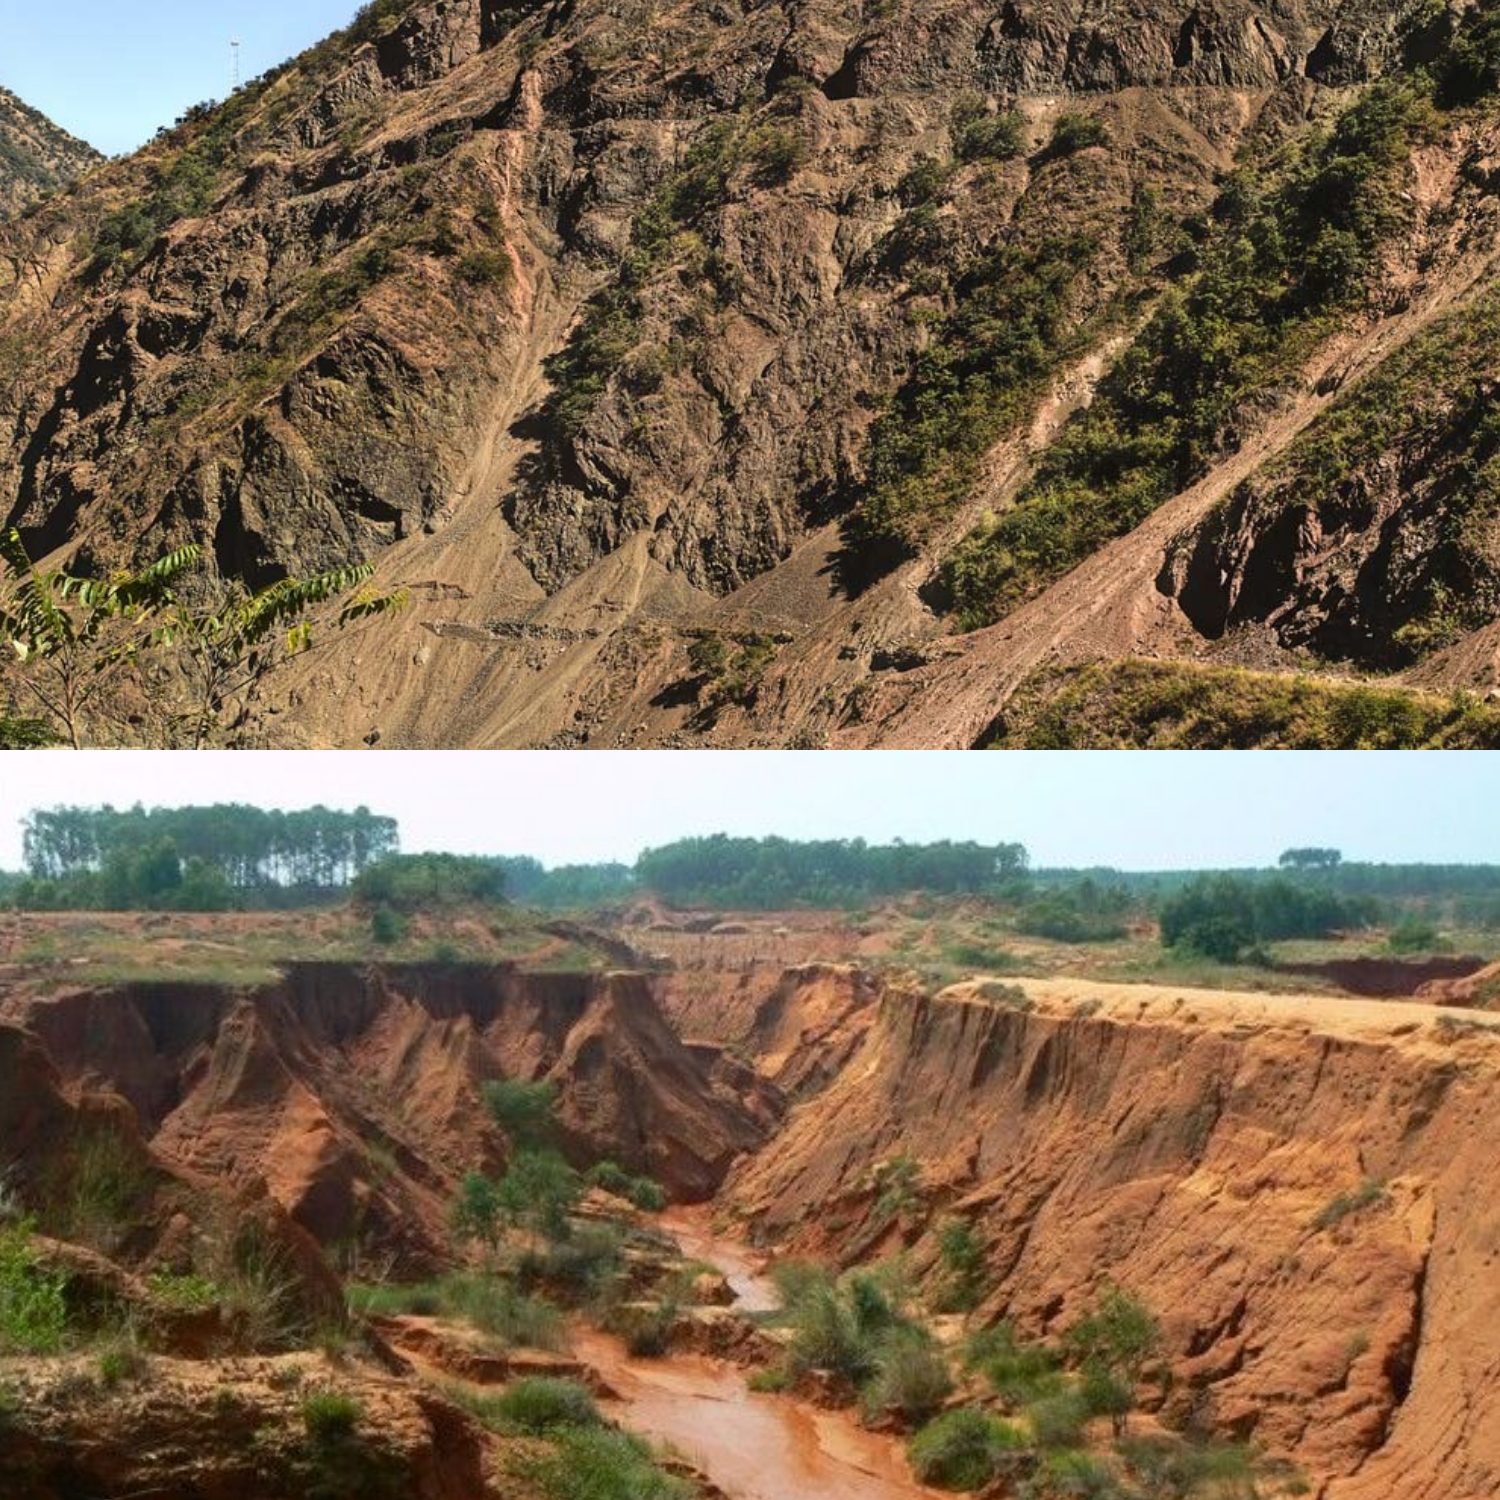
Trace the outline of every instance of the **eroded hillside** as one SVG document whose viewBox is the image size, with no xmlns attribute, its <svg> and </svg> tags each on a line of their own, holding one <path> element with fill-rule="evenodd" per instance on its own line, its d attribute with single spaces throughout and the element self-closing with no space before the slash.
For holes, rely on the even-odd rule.
<svg viewBox="0 0 1500 1500">
<path fill-rule="evenodd" d="M 935 1226 L 955 1215 L 977 1228 L 995 1281 L 983 1317 L 1005 1313 L 1033 1332 L 1065 1326 L 1105 1277 L 1132 1287 L 1161 1309 L 1177 1375 L 1163 1409 L 1175 1421 L 1199 1421 L 1293 1456 L 1330 1500 L 1398 1494 L 1447 1500 L 1492 1494 L 1500 1468 L 1492 1378 L 1500 1313 L 1488 1267 L 1500 1249 L 1500 1224 L 1486 1203 L 1500 1030 L 1462 1014 L 1414 1004 L 1228 993 L 1060 980 L 959 986 L 935 996 L 890 989 L 860 1050 L 826 1091 L 799 1109 L 774 1141 L 737 1171 L 724 1196 L 763 1241 L 785 1251 L 833 1254 L 853 1264 L 904 1247 L 915 1265 L 936 1265 Z M 896 1159 L 919 1168 L 910 1198 L 895 1209 L 881 1199 L 881 1166 Z"/>
<path fill-rule="evenodd" d="M 1304 671 L 1414 672 L 1431 687 L 1488 686 L 1493 554 L 1485 400 L 1496 149 L 1487 13 L 1297 4 L 1083 14 L 1067 7 L 908 0 L 892 7 L 441 3 L 376 5 L 350 30 L 3 232 L 0 314 L 9 347 L 0 482 L 28 547 L 101 566 L 196 539 L 223 573 L 254 583 L 362 559 L 412 596 L 406 613 L 364 625 L 276 682 L 255 736 L 286 744 L 970 744 L 993 738 L 1007 696 L 1059 667 L 1144 654 Z M 1421 726 L 1361 701 L 1323 737 L 1334 744 L 1420 739 Z M 1131 744 L 1173 708 L 1158 703 L 1114 736 Z M 1232 738 L 1233 714 L 1202 732 Z"/>
<path fill-rule="evenodd" d="M 741 1096 L 714 1075 L 715 1057 L 687 1050 L 667 1024 L 641 975 L 525 972 L 508 967 L 355 966 L 298 964 L 277 984 L 256 990 L 161 982 L 8 999 L 5 1012 L 37 1035 L 71 1087 L 115 1094 L 128 1103 L 154 1151 L 183 1170 L 234 1183 L 264 1182 L 295 1221 L 325 1244 L 393 1256 L 407 1268 L 443 1264 L 449 1252 L 448 1206 L 466 1172 L 503 1165 L 507 1142 L 482 1105 L 481 1084 L 498 1076 L 549 1080 L 558 1087 L 562 1145 L 584 1164 L 607 1157 L 659 1179 L 681 1202 L 710 1197 L 735 1157 L 758 1142 L 774 1116 L 762 1098 Z"/>
<path fill-rule="evenodd" d="M 904 1252 L 908 1280 L 931 1302 L 944 1281 L 943 1228 L 962 1221 L 980 1252 L 977 1301 L 951 1336 L 1006 1319 L 1025 1337 L 1055 1339 L 1108 1284 L 1123 1286 L 1154 1308 L 1163 1327 L 1162 1372 L 1138 1421 L 1151 1431 L 1238 1441 L 1293 1463 L 1324 1500 L 1483 1500 L 1495 1491 L 1496 1216 L 1489 1203 L 1500 1030 L 1455 992 L 1442 1004 L 1051 979 L 969 981 L 933 994 L 899 975 L 822 962 L 777 972 L 702 962 L 652 973 L 539 973 L 483 964 L 291 965 L 280 983 L 256 988 L 150 982 L 89 988 L 13 979 L 0 1014 L 0 1125 L 9 1194 L 100 1253 L 48 1239 L 40 1251 L 66 1267 L 76 1309 L 134 1303 L 160 1355 L 148 1374 L 117 1381 L 92 1417 L 65 1393 L 84 1357 L 65 1353 L 28 1369 L 24 1427 L 0 1434 L 59 1484 L 58 1455 L 86 1431 L 92 1482 L 178 1482 L 175 1443 L 214 1382 L 232 1387 L 257 1442 L 229 1423 L 201 1463 L 230 1493 L 330 1453 L 300 1445 L 295 1393 L 337 1379 L 379 1417 L 381 1464 L 407 1474 L 411 1494 L 490 1493 L 495 1441 L 454 1405 L 452 1380 L 504 1384 L 526 1369 L 578 1374 L 581 1359 L 619 1360 L 593 1333 L 570 1358 L 475 1345 L 429 1315 L 375 1315 L 358 1361 L 282 1351 L 271 1363 L 226 1355 L 249 1312 L 180 1301 L 193 1286 L 243 1283 L 227 1256 L 250 1225 L 296 1268 L 297 1294 L 313 1308 L 342 1300 L 330 1265 L 389 1280 L 368 1290 L 377 1309 L 439 1298 L 443 1281 L 413 1281 L 463 1260 L 451 1208 L 466 1173 L 500 1170 L 518 1148 L 481 1105 L 481 1084 L 502 1077 L 554 1084 L 561 1145 L 580 1166 L 605 1157 L 660 1179 L 679 1202 L 710 1198 L 765 1254 L 823 1256 L 853 1268 Z M 671 1338 L 744 1366 L 779 1357 L 775 1333 L 726 1307 L 687 1309 L 669 1295 Z M 719 1280 L 693 1254 L 689 1280 L 714 1302 L 755 1281 L 743 1257 Z M 630 1252 L 627 1285 L 664 1274 L 652 1253 Z M 100 1219 L 100 1182 L 129 1193 Z M 162 1441 L 128 1451 L 129 1423 Z M 684 1243 L 713 1248 L 700 1219 Z M 617 1366 L 633 1389 L 642 1369 Z"/>
</svg>

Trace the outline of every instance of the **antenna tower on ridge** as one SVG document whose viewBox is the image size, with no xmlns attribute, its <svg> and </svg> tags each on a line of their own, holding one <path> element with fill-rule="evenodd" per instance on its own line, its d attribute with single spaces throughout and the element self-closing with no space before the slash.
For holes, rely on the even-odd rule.
<svg viewBox="0 0 1500 1500">
<path fill-rule="evenodd" d="M 233 39 L 230 44 L 232 59 L 231 82 L 231 92 L 236 93 L 240 90 L 242 81 L 241 64 L 241 50 L 242 42 L 238 39 Z"/>
</svg>

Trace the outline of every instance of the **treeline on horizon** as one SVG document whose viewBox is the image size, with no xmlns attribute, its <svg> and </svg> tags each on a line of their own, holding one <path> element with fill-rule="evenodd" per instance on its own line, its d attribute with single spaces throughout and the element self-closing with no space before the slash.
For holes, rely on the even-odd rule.
<svg viewBox="0 0 1500 1500">
<path fill-rule="evenodd" d="M 269 810 L 238 804 L 147 809 L 140 805 L 127 809 L 62 807 L 32 812 L 23 822 L 24 875 L 0 876 L 0 899 L 26 909 L 216 910 L 293 907 L 336 900 L 360 873 L 398 852 L 399 824 L 362 806 L 351 813 L 318 806 L 296 811 Z"/>
<path fill-rule="evenodd" d="M 1260 870 L 1128 872 L 1111 869 L 1033 869 L 1023 844 L 942 841 L 917 843 L 712 836 L 681 839 L 643 852 L 635 862 L 547 866 L 532 856 L 401 855 L 398 821 L 361 808 L 346 813 L 321 807 L 285 812 L 233 804 L 148 810 L 63 807 L 33 812 L 24 822 L 25 873 L 0 874 L 0 904 L 31 910 L 229 910 L 325 905 L 348 899 L 408 905 L 443 900 L 501 900 L 551 910 L 599 908 L 652 896 L 671 906 L 771 910 L 794 906 L 855 908 L 906 895 L 999 899 L 1028 907 L 1025 930 L 1066 940 L 1119 936 L 1134 917 L 1152 917 L 1186 889 L 1225 879 L 1268 888 L 1256 903 L 1262 913 L 1296 906 L 1285 894 L 1288 882 L 1331 898 L 1301 904 L 1307 919 L 1271 925 L 1324 929 L 1336 923 L 1364 926 L 1416 906 L 1459 925 L 1500 928 L 1500 866 L 1346 863 L 1335 849 L 1288 849 L 1275 866 Z"/>
</svg>

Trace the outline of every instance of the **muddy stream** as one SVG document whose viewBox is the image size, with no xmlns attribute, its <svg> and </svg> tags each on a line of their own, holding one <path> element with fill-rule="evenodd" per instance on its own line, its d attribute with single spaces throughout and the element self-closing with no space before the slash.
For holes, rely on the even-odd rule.
<svg viewBox="0 0 1500 1500">
<path fill-rule="evenodd" d="M 629 1358 L 618 1339 L 582 1328 L 573 1342 L 577 1356 L 597 1370 L 619 1398 L 603 1403 L 609 1413 L 627 1427 L 679 1451 L 734 1500 L 913 1500 L 937 1495 L 912 1479 L 899 1441 L 863 1430 L 852 1411 L 825 1411 L 793 1397 L 750 1391 L 746 1372 L 728 1363 L 694 1355 L 642 1360 Z M 687 1257 L 713 1265 L 727 1278 L 743 1311 L 769 1311 L 778 1305 L 774 1290 L 742 1247 L 715 1237 L 699 1215 L 673 1212 L 662 1224 L 678 1241 Z"/>
</svg>

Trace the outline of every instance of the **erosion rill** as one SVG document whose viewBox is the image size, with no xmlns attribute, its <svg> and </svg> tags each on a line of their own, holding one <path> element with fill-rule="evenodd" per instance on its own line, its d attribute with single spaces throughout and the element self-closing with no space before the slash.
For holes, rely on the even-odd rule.
<svg viewBox="0 0 1500 1500">
<path fill-rule="evenodd" d="M 1500 1482 L 1500 1211 L 1493 1143 L 1500 1135 L 1500 1031 L 1477 1013 L 1422 1004 L 1041 980 L 966 983 L 933 995 L 847 967 L 819 963 L 743 983 L 731 973 L 528 973 L 509 965 L 295 966 L 269 987 L 14 988 L 0 999 L 0 1130 L 19 1165 L 6 1190 L 47 1202 L 78 1140 L 103 1138 L 130 1200 L 107 1253 L 59 1246 L 79 1297 L 135 1299 L 168 1326 L 176 1391 L 224 1378 L 253 1425 L 284 1434 L 301 1421 L 286 1382 L 324 1380 L 325 1366 L 191 1362 L 226 1334 L 225 1314 L 174 1306 L 165 1291 L 190 1281 L 167 1273 L 215 1225 L 249 1223 L 296 1268 L 297 1296 L 312 1309 L 338 1301 L 338 1285 L 314 1244 L 347 1265 L 381 1261 L 409 1279 L 451 1265 L 450 1205 L 466 1171 L 499 1167 L 513 1148 L 481 1105 L 481 1083 L 500 1076 L 555 1084 L 563 1149 L 579 1163 L 606 1156 L 659 1178 L 679 1202 L 710 1202 L 763 1250 L 865 1264 L 903 1250 L 919 1285 L 937 1275 L 939 1225 L 966 1219 L 983 1245 L 986 1289 L 974 1325 L 1009 1317 L 1025 1335 L 1053 1336 L 1111 1281 L 1140 1296 L 1161 1318 L 1170 1375 L 1153 1419 L 1245 1441 L 1294 1461 L 1323 1500 L 1491 1500 Z M 487 1494 L 488 1439 L 456 1405 L 410 1377 L 431 1335 L 418 1320 L 372 1336 L 381 1363 L 342 1375 L 389 1437 L 385 1453 L 422 1500 Z M 133 1405 L 70 1409 L 52 1381 L 28 1461 L 43 1465 L 86 1434 L 94 1445 L 75 1482 L 152 1484 L 187 1418 L 151 1383 Z M 232 1433 L 202 1463 L 232 1500 L 254 1494 L 253 1452 Z M 911 1192 L 894 1208 L 876 1189 L 883 1165 L 911 1162 Z M 127 1417 L 154 1445 L 132 1455 Z M 70 1178 L 69 1214 L 91 1201 Z M 288 1438 L 287 1473 L 309 1456 Z"/>
</svg>

